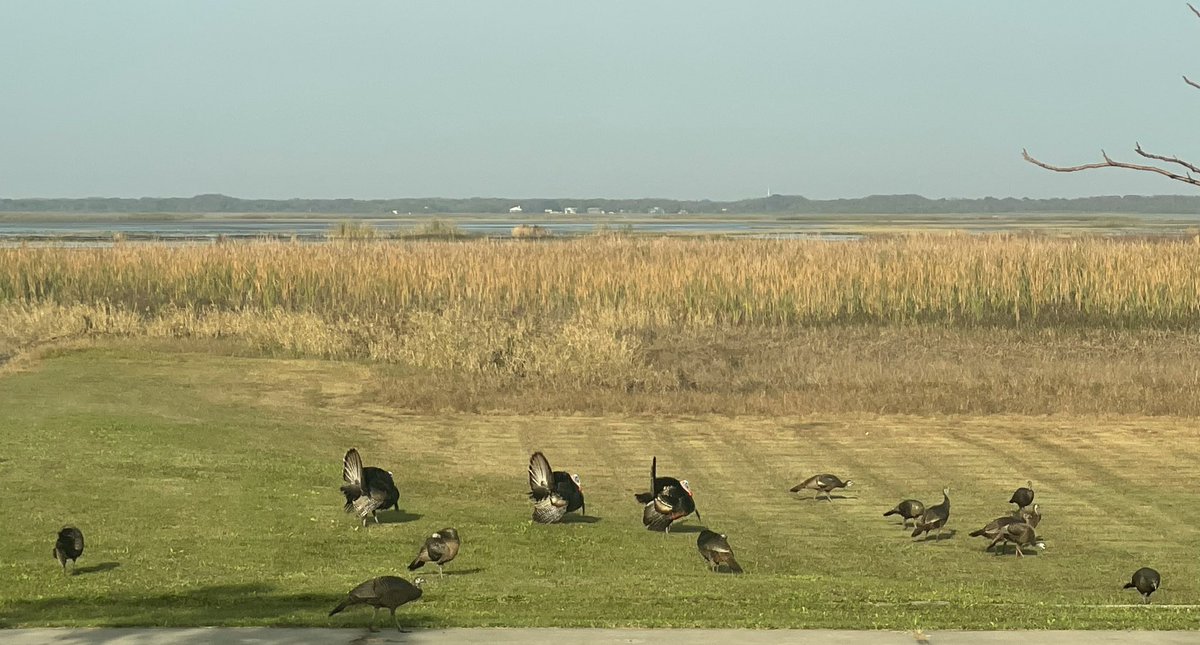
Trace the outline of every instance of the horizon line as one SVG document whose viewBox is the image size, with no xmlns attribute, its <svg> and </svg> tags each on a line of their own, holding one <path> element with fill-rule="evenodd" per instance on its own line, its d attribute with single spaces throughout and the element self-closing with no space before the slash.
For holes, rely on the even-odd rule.
<svg viewBox="0 0 1200 645">
<path fill-rule="evenodd" d="M 30 196 L 20 197 L 0 196 L 0 201 L 103 200 L 136 200 L 175 199 L 184 200 L 211 197 L 216 197 L 247 201 L 359 201 L 444 200 L 465 201 L 474 200 L 533 201 L 561 201 L 566 200 L 589 201 L 643 201 L 732 203 L 767 200 L 776 198 L 799 199 L 816 202 L 848 201 L 881 198 L 915 198 L 931 201 L 965 201 L 1008 200 L 1039 201 L 1062 200 L 1067 201 L 1106 198 L 1164 198 L 1169 197 L 1200 198 L 1200 194 L 1172 193 L 1141 194 L 1137 193 L 1121 194 L 1101 194 L 1071 197 L 988 196 L 978 197 L 928 197 L 915 193 L 889 193 L 872 194 L 855 197 L 810 198 L 800 194 L 790 194 L 776 193 L 766 196 L 730 199 L 660 197 L 647 196 L 639 197 L 582 197 L 574 196 L 558 197 L 554 196 L 544 197 L 475 196 L 467 197 L 421 196 L 366 197 L 242 197 L 219 193 L 199 193 L 189 196 L 167 195 L 146 195 L 135 197 L 94 195 L 81 197 L 45 196 Z"/>
</svg>

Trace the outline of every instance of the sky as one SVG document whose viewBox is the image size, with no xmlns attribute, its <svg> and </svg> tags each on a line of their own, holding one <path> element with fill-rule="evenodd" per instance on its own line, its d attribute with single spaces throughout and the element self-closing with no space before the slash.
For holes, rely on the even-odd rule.
<svg viewBox="0 0 1200 645">
<path fill-rule="evenodd" d="M 1200 92 L 1183 84 L 1182 74 L 1200 79 L 1200 22 L 1181 0 L 1011 0 L 983 3 L 958 0 L 536 1 L 132 1 L 0 0 L 0 197 L 169 196 L 220 193 L 246 198 L 549 197 L 663 198 L 732 200 L 779 193 L 820 199 L 914 193 L 932 197 L 1064 197 L 1124 194 L 1190 194 L 1194 188 L 1156 176 L 1111 169 L 1072 174 L 1048 173 L 1021 160 L 1022 147 L 1052 164 L 1095 162 L 1101 149 L 1133 161 L 1132 146 L 1200 161 Z"/>
</svg>

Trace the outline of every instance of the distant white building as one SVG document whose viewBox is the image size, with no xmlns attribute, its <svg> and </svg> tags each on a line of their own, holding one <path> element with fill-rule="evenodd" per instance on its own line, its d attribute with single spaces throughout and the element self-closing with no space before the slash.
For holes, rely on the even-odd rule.
<svg viewBox="0 0 1200 645">
<path fill-rule="evenodd" d="M 523 210 L 521 206 L 519 204 L 508 209 L 509 214 L 510 213 L 519 213 L 523 212 Z"/>
<path fill-rule="evenodd" d="M 649 210 L 649 214 L 664 214 L 664 212 L 663 208 L 656 206 L 654 207 L 653 207 Z"/>
<path fill-rule="evenodd" d="M 596 207 L 589 207 L 586 211 L 587 214 L 604 214 L 604 209 Z"/>
<path fill-rule="evenodd" d="M 577 214 L 577 207 L 565 207 L 563 212 L 566 214 L 572 215 Z"/>
</svg>

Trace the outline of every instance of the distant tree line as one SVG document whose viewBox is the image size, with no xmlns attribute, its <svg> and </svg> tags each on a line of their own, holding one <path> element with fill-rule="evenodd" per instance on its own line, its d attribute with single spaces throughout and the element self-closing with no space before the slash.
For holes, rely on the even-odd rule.
<svg viewBox="0 0 1200 645">
<path fill-rule="evenodd" d="M 1170 195 L 1148 196 L 1103 196 L 1068 199 L 991 198 L 969 199 L 930 199 L 917 195 L 877 195 L 853 199 L 811 200 L 801 196 L 779 195 L 734 201 L 643 199 L 593 199 L 418 198 L 363 200 L 353 199 L 244 199 L 217 194 L 207 194 L 184 198 L 56 198 L 0 199 L 0 212 L 115 213 L 324 213 L 386 216 L 395 211 L 401 214 L 505 213 L 518 204 L 525 214 L 540 214 L 547 210 L 558 212 L 574 207 L 582 215 L 589 207 L 611 212 L 647 213 L 656 208 L 670 215 L 684 210 L 689 213 L 851 214 L 1057 213 L 1127 213 L 1200 214 L 1200 196 Z"/>
</svg>

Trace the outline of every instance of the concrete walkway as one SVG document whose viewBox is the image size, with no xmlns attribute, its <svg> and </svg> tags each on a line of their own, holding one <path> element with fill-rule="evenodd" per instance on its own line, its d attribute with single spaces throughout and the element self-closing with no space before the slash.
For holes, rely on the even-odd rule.
<svg viewBox="0 0 1200 645">
<path fill-rule="evenodd" d="M 950 631 L 921 634 L 909 632 L 810 630 L 594 629 L 462 629 L 422 630 L 401 634 L 393 629 L 371 634 L 363 630 L 302 628 L 228 628 L 150 629 L 131 628 L 127 629 L 24 629 L 0 630 L 0 643 L 7 645 L 158 645 L 174 644 L 195 645 L 358 645 L 392 643 L 424 645 L 618 645 L 721 645 L 737 643 L 751 645 L 912 645 L 919 642 L 937 645 L 1030 645 L 1044 643 L 1058 645 L 1200 645 L 1200 632 L 1134 631 L 1044 631 L 972 632 Z"/>
</svg>

